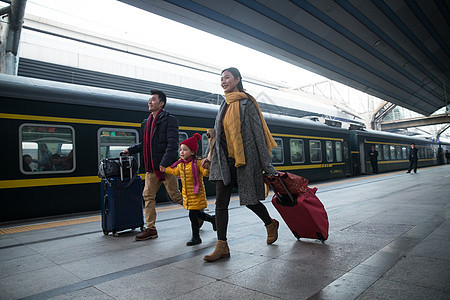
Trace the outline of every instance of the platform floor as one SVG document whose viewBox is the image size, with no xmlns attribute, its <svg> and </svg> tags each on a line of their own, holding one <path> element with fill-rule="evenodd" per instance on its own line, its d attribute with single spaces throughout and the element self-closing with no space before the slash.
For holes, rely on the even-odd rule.
<svg viewBox="0 0 450 300">
<path fill-rule="evenodd" d="M 216 234 L 206 222 L 201 231 L 202 244 L 190 248 L 185 245 L 191 234 L 187 211 L 177 206 L 159 206 L 157 227 L 160 238 L 139 242 L 134 241 L 135 232 L 125 232 L 116 237 L 103 235 L 98 215 L 11 226 L 0 226 L 0 299 L 241 299 L 450 299 L 450 165 L 418 169 L 418 174 L 407 174 L 400 172 L 367 176 L 311 185 L 319 188 L 317 193 L 327 209 L 330 223 L 330 237 L 324 244 L 315 240 L 296 240 L 268 199 L 264 202 L 273 217 L 281 221 L 278 241 L 272 245 L 265 245 L 266 232 L 262 223 L 251 211 L 234 201 L 230 206 L 230 223 L 228 231 L 231 257 L 214 263 L 205 263 L 201 257 L 212 252 L 216 242 Z M 208 208 L 212 213 L 215 207 L 212 203 Z"/>
</svg>

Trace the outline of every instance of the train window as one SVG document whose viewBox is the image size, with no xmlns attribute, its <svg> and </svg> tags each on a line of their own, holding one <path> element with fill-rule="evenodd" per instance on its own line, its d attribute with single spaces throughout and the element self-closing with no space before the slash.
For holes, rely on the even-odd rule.
<svg viewBox="0 0 450 300">
<path fill-rule="evenodd" d="M 391 159 L 396 159 L 396 156 L 395 147 L 391 145 L 390 147 L 389 145 Z"/>
<path fill-rule="evenodd" d="M 403 146 L 402 149 L 402 157 L 403 159 L 407 159 L 408 155 L 407 157 L 407 148 Z"/>
<path fill-rule="evenodd" d="M 424 149 L 423 147 L 419 147 L 418 150 L 418 158 L 421 159 L 425 158 L 424 153 Z"/>
<path fill-rule="evenodd" d="M 330 141 L 326 141 L 326 150 L 327 162 L 332 162 L 333 160 L 333 153 L 332 142 Z"/>
<path fill-rule="evenodd" d="M 279 164 L 283 164 L 284 162 L 284 157 L 283 142 L 281 138 L 274 138 L 275 142 L 277 143 L 277 147 L 273 149 L 272 150 L 272 163 L 276 165 Z"/>
<path fill-rule="evenodd" d="M 208 148 L 209 144 L 207 134 L 205 133 L 203 134 L 202 135 L 202 140 L 201 138 L 202 146 L 202 151 L 201 153 L 204 158 L 206 156 L 206 152 Z"/>
<path fill-rule="evenodd" d="M 290 144 L 291 162 L 294 163 L 304 163 L 304 144 L 303 140 L 299 139 L 292 139 L 290 140 Z"/>
<path fill-rule="evenodd" d="M 179 132 L 178 150 L 179 153 L 180 149 L 180 143 L 183 141 L 188 138 L 188 134 L 185 132 Z"/>
<path fill-rule="evenodd" d="M 75 168 L 75 164 L 73 152 L 74 150 L 74 130 L 71 126 L 61 125 L 22 124 L 19 129 L 19 137 L 21 145 L 20 150 L 20 157 L 22 158 L 19 163 L 21 172 L 28 174 L 33 174 L 45 172 L 58 173 L 63 173 L 72 172 Z"/>
<path fill-rule="evenodd" d="M 401 146 L 395 146 L 396 153 L 397 159 L 401 159 L 402 157 Z"/>
<path fill-rule="evenodd" d="M 185 132 L 179 132 L 179 144 L 183 141 L 188 138 L 188 134 Z"/>
<path fill-rule="evenodd" d="M 390 159 L 389 154 L 389 146 L 387 145 L 383 145 L 383 156 L 384 160 L 388 160 Z"/>
<path fill-rule="evenodd" d="M 342 156 L 342 146 L 341 142 L 335 142 L 336 154 L 336 160 L 337 162 L 341 162 L 343 161 Z"/>
<path fill-rule="evenodd" d="M 322 161 L 322 157 L 321 142 L 317 140 L 311 140 L 309 141 L 310 155 L 310 161 L 314 163 L 315 162 L 320 162 Z"/>
<path fill-rule="evenodd" d="M 112 128 L 100 128 L 98 131 L 98 137 L 99 153 L 98 155 L 99 161 L 104 158 L 118 157 L 120 154 L 122 152 L 131 146 L 138 143 L 138 133 L 135 129 Z M 139 162 L 139 159 L 136 160 Z"/>
</svg>

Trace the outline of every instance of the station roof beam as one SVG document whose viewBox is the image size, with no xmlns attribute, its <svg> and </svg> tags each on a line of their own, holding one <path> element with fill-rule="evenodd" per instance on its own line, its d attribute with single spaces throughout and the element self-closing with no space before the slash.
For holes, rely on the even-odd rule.
<svg viewBox="0 0 450 300">
<path fill-rule="evenodd" d="M 393 121 L 385 121 L 381 122 L 381 130 L 385 131 L 386 130 L 401 129 L 431 125 L 450 123 L 450 115 L 446 114 L 442 114 L 438 115 L 434 115 L 427 117 L 423 117 L 406 119 Z"/>
<path fill-rule="evenodd" d="M 321 0 L 261 1 L 239 0 L 205 1 L 168 0 L 164 1 L 144 0 L 120 0 L 126 3 L 255 49 L 352 87 L 384 100 L 398 105 L 427 116 L 446 105 L 445 94 L 449 94 L 450 78 L 450 49 L 449 2 L 440 0 L 428 1 L 392 1 L 374 0 L 370 1 L 342 0 L 329 1 Z"/>
</svg>

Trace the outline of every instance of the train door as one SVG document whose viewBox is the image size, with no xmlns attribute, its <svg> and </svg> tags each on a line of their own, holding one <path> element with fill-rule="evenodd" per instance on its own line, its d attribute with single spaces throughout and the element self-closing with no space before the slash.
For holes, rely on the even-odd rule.
<svg viewBox="0 0 450 300">
<path fill-rule="evenodd" d="M 357 131 L 351 131 L 350 134 L 350 152 L 351 168 L 352 176 L 355 176 L 360 175 L 360 167 L 359 169 L 360 163 L 360 153 L 358 147 L 358 136 L 356 132 Z"/>
<path fill-rule="evenodd" d="M 361 174 L 366 174 L 365 154 L 364 144 L 361 140 L 359 143 L 360 161 L 361 170 Z"/>
<path fill-rule="evenodd" d="M 349 153 L 349 148 L 348 143 L 349 142 L 345 141 L 343 143 L 344 165 L 344 172 L 345 176 L 351 176 L 351 161 Z"/>
</svg>

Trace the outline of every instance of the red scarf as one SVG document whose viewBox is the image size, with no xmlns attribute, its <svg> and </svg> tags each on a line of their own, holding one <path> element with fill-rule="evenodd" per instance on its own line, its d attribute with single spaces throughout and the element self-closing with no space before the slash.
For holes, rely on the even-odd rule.
<svg viewBox="0 0 450 300">
<path fill-rule="evenodd" d="M 200 190 L 200 186 L 199 175 L 198 170 L 197 161 L 192 155 L 191 157 L 185 160 L 186 159 L 179 159 L 178 161 L 171 165 L 171 168 L 175 168 L 179 163 L 184 162 L 182 163 L 187 163 L 191 162 L 191 167 L 193 179 L 194 187 L 193 185 L 193 190 L 194 194 L 198 194 Z"/>
<path fill-rule="evenodd" d="M 157 177 L 160 181 L 164 181 L 165 179 L 164 173 L 159 170 L 159 166 L 156 166 L 156 170 L 154 170 L 154 165 L 152 155 L 152 140 L 159 114 L 164 110 L 162 108 L 157 114 L 155 118 L 151 113 L 147 121 L 144 132 L 143 146 L 144 154 L 144 163 L 146 172 L 154 172 Z"/>
</svg>

